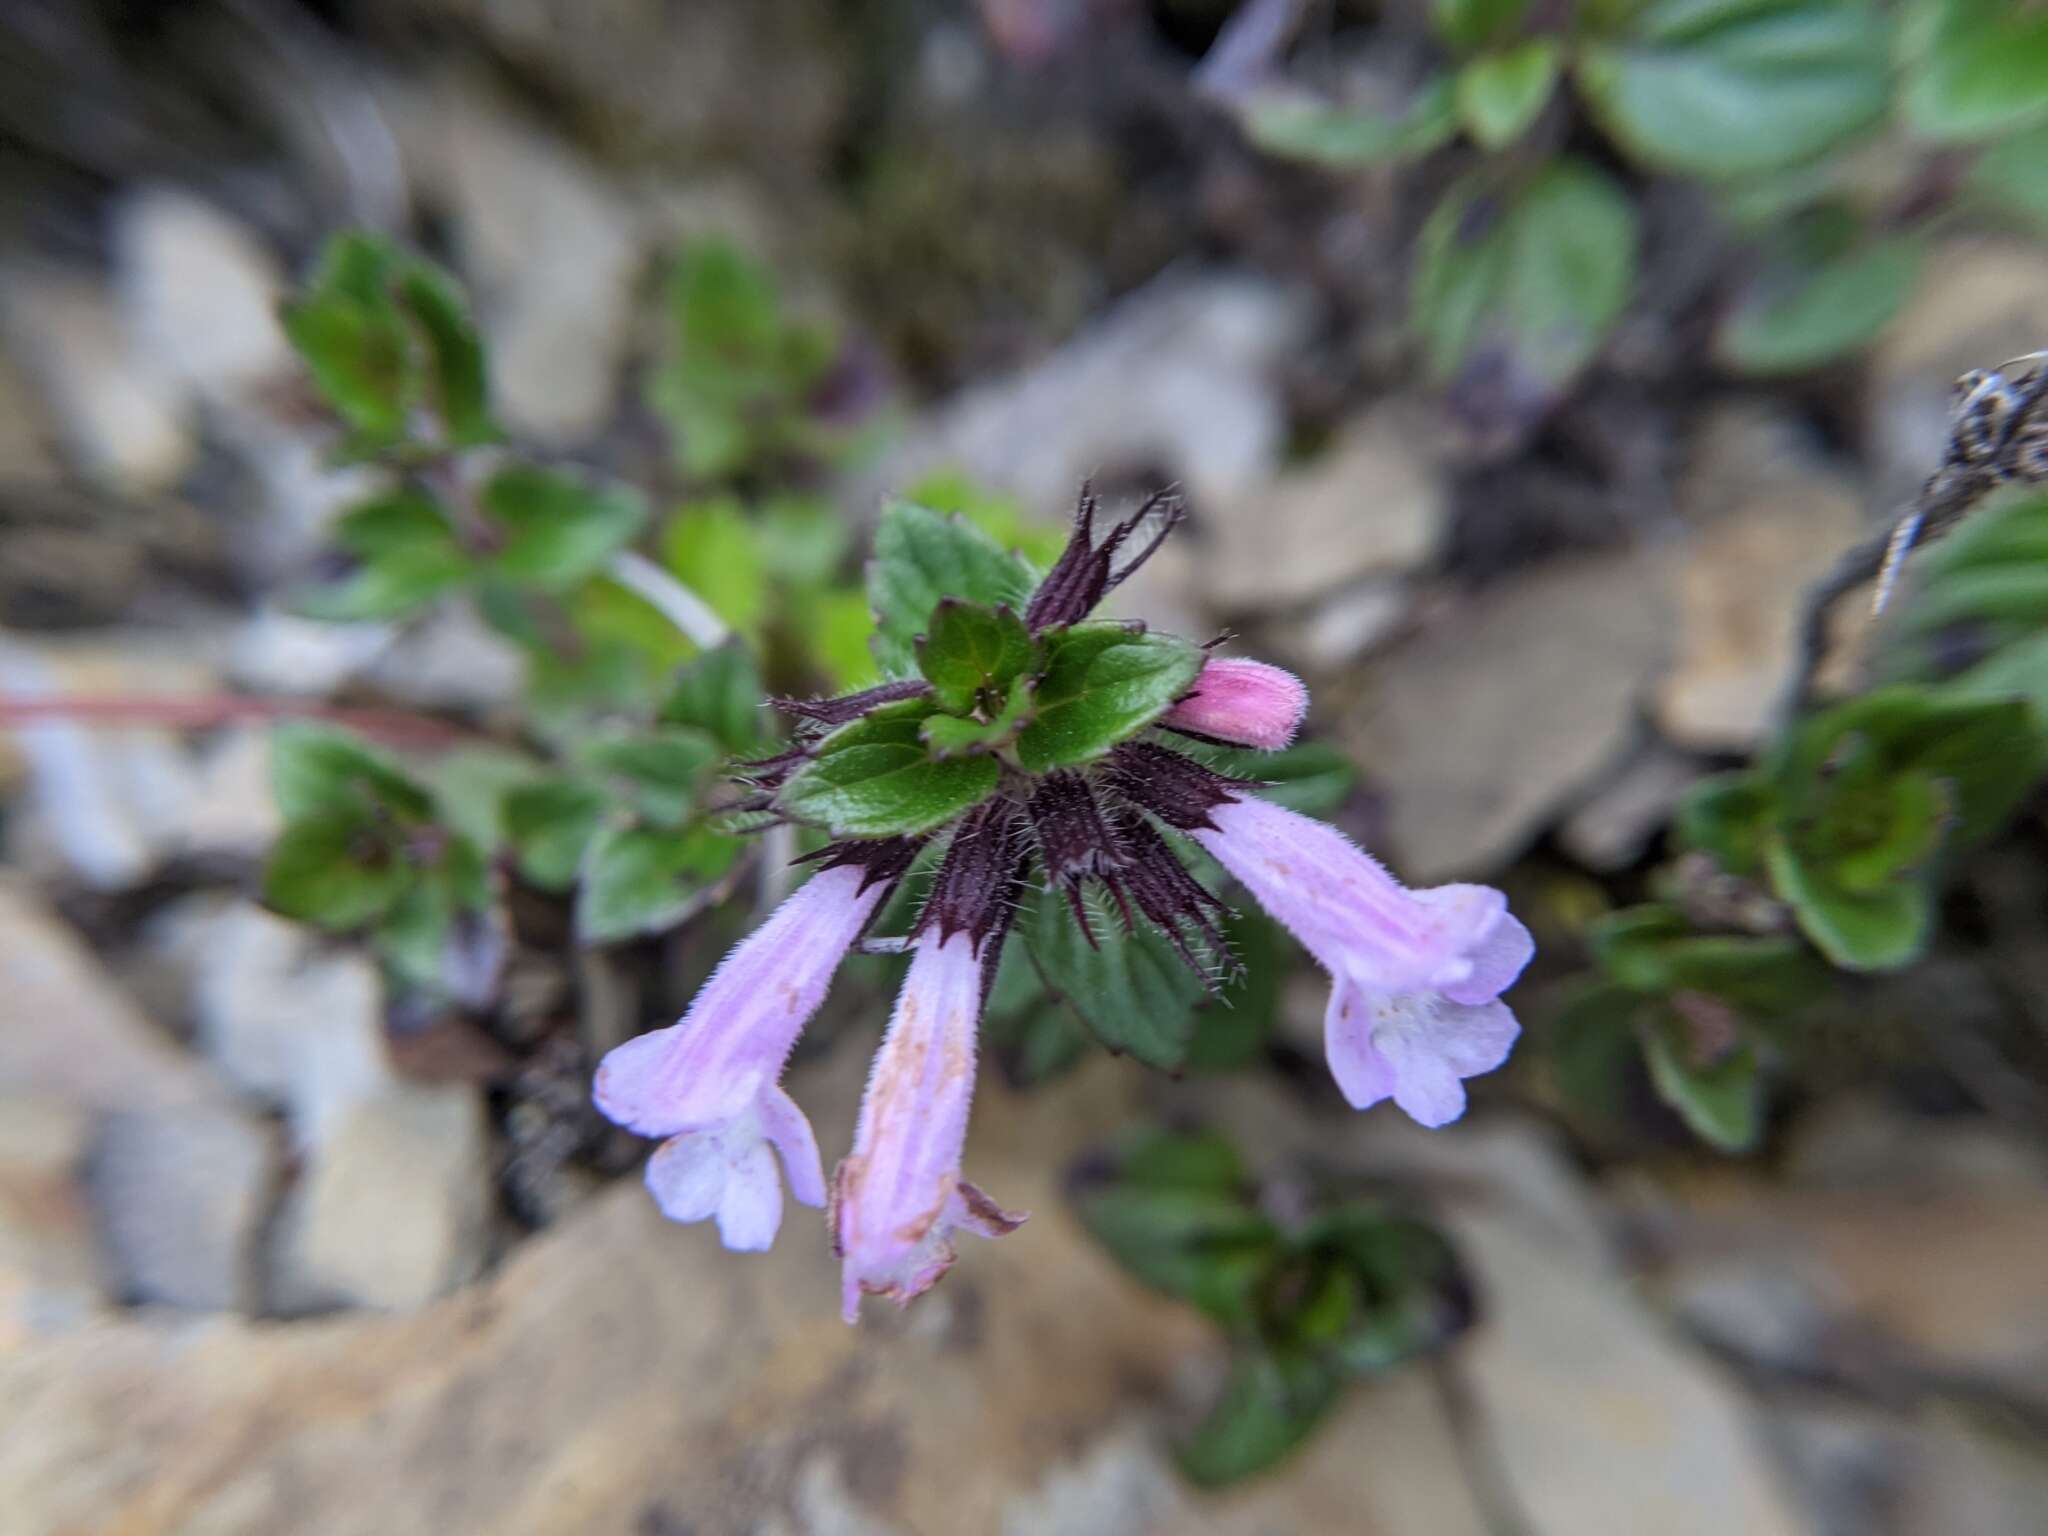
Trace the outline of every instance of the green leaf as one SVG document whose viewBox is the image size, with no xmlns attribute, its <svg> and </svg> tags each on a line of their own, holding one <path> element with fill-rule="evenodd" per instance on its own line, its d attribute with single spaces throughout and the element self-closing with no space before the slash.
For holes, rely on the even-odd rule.
<svg viewBox="0 0 2048 1536">
<path fill-rule="evenodd" d="M 758 636 L 766 620 L 769 606 L 768 578 L 758 535 L 735 498 L 720 498 L 683 506 L 671 520 L 662 539 L 663 563 L 679 580 L 699 594 L 721 619 L 744 636 Z"/>
<path fill-rule="evenodd" d="M 751 649 L 736 637 L 705 653 L 678 670 L 659 714 L 663 723 L 692 726 L 709 733 L 734 754 L 749 754 L 759 749 L 766 738 L 763 716 L 763 686 Z"/>
<path fill-rule="evenodd" d="M 367 924 L 387 912 L 417 878 L 417 871 L 400 858 L 388 835 L 364 813 L 338 809 L 289 821 L 272 849 L 264 876 L 264 900 L 285 916 L 331 930 L 344 931 Z"/>
<path fill-rule="evenodd" d="M 1643 996 L 1660 997 L 1678 990 L 1700 992 L 1760 1015 L 1783 1014 L 1814 1000 L 1827 981 L 1804 947 L 1793 940 L 1763 937 L 1697 934 L 1677 907 L 1656 903 L 1627 908 L 1606 915 L 1589 926 L 1587 940 L 1598 968 L 1611 980 Z"/>
<path fill-rule="evenodd" d="M 1000 752 L 1011 745 L 1036 717 L 1036 680 L 1028 676 L 1016 676 L 1007 695 L 986 721 L 934 713 L 922 723 L 921 736 L 933 758 L 941 759 Z"/>
<path fill-rule="evenodd" d="M 1221 1487 L 1271 1467 L 1293 1452 L 1324 1419 L 1336 1401 L 1342 1381 L 1334 1365 L 1306 1352 L 1273 1353 L 1254 1349 L 1237 1357 L 1221 1398 L 1178 1453 L 1182 1469 L 1192 1482 L 1204 1487 Z"/>
<path fill-rule="evenodd" d="M 1120 1265 L 1145 1285 L 1192 1304 L 1226 1327 L 1250 1323 L 1257 1289 L 1277 1257 L 1281 1239 L 1276 1225 L 1251 1202 L 1244 1172 L 1229 1141 L 1210 1135 L 1147 1133 L 1120 1150 L 1112 1171 L 1077 1179 L 1074 1207 L 1083 1225 Z"/>
<path fill-rule="evenodd" d="M 1866 824 L 1858 829 L 1862 835 L 1855 842 L 1841 847 L 1828 865 L 1832 882 L 1851 893 L 1869 893 L 1911 876 L 1939 850 L 1946 828 L 1949 801 L 1943 785 L 1923 772 L 1906 770 L 1875 787 L 1872 806 L 1864 813 Z"/>
<path fill-rule="evenodd" d="M 1948 691 L 1956 698 L 1975 701 L 2023 699 L 2030 703 L 2037 718 L 2048 719 L 2048 629 L 2001 647 L 1993 654 L 1960 674 L 1948 684 Z"/>
<path fill-rule="evenodd" d="M 1635 1035 L 1636 1023 L 1649 1006 L 1641 993 L 1604 980 L 1583 979 L 1570 986 L 1552 1014 L 1543 1035 L 1544 1060 L 1557 1091 L 1573 1114 L 1606 1125 L 1622 1120 L 1640 1055 Z"/>
<path fill-rule="evenodd" d="M 1528 0 L 1430 0 L 1431 19 L 1439 36 L 1454 48 L 1465 51 L 1476 50 L 1498 40 L 1503 34 L 1521 23 L 1528 8 Z"/>
<path fill-rule="evenodd" d="M 566 891 L 576 882 L 587 850 L 602 821 L 608 800 L 596 786 L 559 776 L 515 789 L 506 798 L 503 814 L 506 835 L 514 850 L 522 877 L 543 890 Z"/>
<path fill-rule="evenodd" d="M 1341 108 L 1292 94 L 1255 97 L 1240 108 L 1240 121 L 1249 142 L 1266 153 L 1339 171 L 1416 159 L 1449 142 L 1456 132 L 1457 122 L 1453 85 L 1447 76 L 1428 82 L 1399 113 L 1385 116 Z"/>
<path fill-rule="evenodd" d="M 1741 877 L 1753 877 L 1761 872 L 1768 820 L 1776 805 L 1770 785 L 1761 774 L 1746 771 L 1718 775 L 1704 780 L 1688 792 L 1678 808 L 1677 825 L 1680 844 L 1709 853 L 1724 872 Z"/>
<path fill-rule="evenodd" d="M 1893 970 L 1911 963 L 1923 953 L 1931 933 L 1932 900 L 1923 882 L 1902 882 L 1871 892 L 1855 893 L 1841 889 L 1780 840 L 1773 840 L 1767 851 L 1768 867 L 1777 895 L 1791 905 L 1802 930 L 1834 964 L 1849 970 Z"/>
<path fill-rule="evenodd" d="M 1964 189 L 1970 200 L 1982 206 L 2018 218 L 2037 235 L 2048 234 L 2048 123 L 1998 139 L 1984 149 L 1966 175 Z"/>
<path fill-rule="evenodd" d="M 1560 66 L 1559 47 L 1552 39 L 1540 39 L 1471 60 L 1459 71 L 1456 82 L 1456 100 L 1459 117 L 1476 142 L 1485 149 L 1500 150 L 1515 142 L 1529 129 L 1554 93 Z"/>
<path fill-rule="evenodd" d="M 682 832 L 653 828 L 613 826 L 600 830 L 586 851 L 576 905 L 576 931 L 585 944 L 605 943 L 673 927 L 691 914 L 707 897 L 715 882 L 737 861 L 741 845 L 737 840 L 701 826 Z"/>
<path fill-rule="evenodd" d="M 1186 1055 L 1186 1068 L 1196 1072 L 1224 1072 L 1245 1070 L 1260 1062 L 1274 1028 L 1287 971 L 1276 926 L 1248 902 L 1223 921 L 1224 940 L 1238 968 L 1217 996 L 1198 1007 Z"/>
<path fill-rule="evenodd" d="M 813 497 L 787 495 L 768 498 L 758 509 L 755 526 L 762 565 L 773 580 L 799 587 L 820 587 L 832 581 L 850 547 L 851 537 L 847 524 L 828 501 Z"/>
<path fill-rule="evenodd" d="M 926 631 L 939 601 L 949 597 L 968 603 L 1022 605 L 1033 580 L 1028 568 L 973 525 L 901 499 L 886 504 L 867 569 L 867 597 L 875 616 L 874 655 L 885 677 L 897 679 L 916 676 L 915 640 Z"/>
<path fill-rule="evenodd" d="M 1104 1046 L 1162 1070 L 1179 1070 L 1185 1063 L 1194 1028 L 1194 1011 L 1207 995 L 1202 979 L 1191 971 L 1164 937 L 1142 923 L 1127 934 L 1114 916 L 1098 910 L 1090 915 L 1096 944 L 1091 947 L 1057 890 L 1043 892 L 1026 941 L 1047 985 L 1073 1008 Z"/>
<path fill-rule="evenodd" d="M 429 784 L 436 819 L 483 850 L 496 850 L 505 842 L 503 811 L 505 798 L 517 789 L 538 781 L 545 774 L 538 762 L 523 753 L 493 746 L 459 747 L 439 756 L 431 765 Z"/>
<path fill-rule="evenodd" d="M 1833 766 L 1848 747 L 1871 775 L 1914 769 L 1945 783 L 1950 798 L 1952 847 L 1979 842 L 2000 827 L 2026 792 L 2048 769 L 2048 734 L 2024 700 L 1973 700 L 1950 692 L 1906 684 L 1875 689 L 1807 721 L 1779 747 L 1772 768 L 1780 795 L 1805 821 L 1822 817 L 1828 799 L 1844 793 L 1843 776 Z"/>
<path fill-rule="evenodd" d="M 1724 1152 L 1739 1153 L 1753 1149 L 1758 1138 L 1761 1118 L 1761 1095 L 1758 1065 L 1753 1049 L 1744 1043 L 1707 1065 L 1694 1062 L 1681 1019 L 1670 1015 L 1659 1024 L 1643 1031 L 1643 1045 L 1652 1083 L 1660 1097 L 1675 1110 L 1693 1132 Z"/>
<path fill-rule="evenodd" d="M 411 823 L 429 819 L 434 808 L 428 794 L 385 755 L 339 727 L 292 722 L 275 728 L 270 737 L 270 771 L 273 794 L 286 821 L 338 814 L 360 817 L 377 811 Z"/>
<path fill-rule="evenodd" d="M 343 559 L 342 571 L 296 593 L 293 606 L 313 617 L 341 621 L 389 619 L 409 616 L 470 579 L 475 565 L 435 500 L 415 491 L 395 491 L 360 504 L 338 519 L 329 538 Z"/>
<path fill-rule="evenodd" d="M 940 470 L 922 476 L 907 492 L 907 500 L 942 514 L 956 513 L 987 534 L 1004 548 L 1043 568 L 1050 568 L 1064 549 L 1070 532 L 1068 524 L 1030 515 L 1016 498 L 987 491 L 958 470 Z"/>
<path fill-rule="evenodd" d="M 1669 955 L 1673 942 L 1685 938 L 1691 930 L 1683 914 L 1673 907 L 1659 903 L 1620 909 L 1595 920 L 1587 929 L 1587 941 L 1594 960 L 1604 974 L 1624 986 L 1641 993 L 1660 994 L 1671 986 Z"/>
<path fill-rule="evenodd" d="M 646 521 L 646 506 L 638 493 L 618 486 L 599 487 L 567 474 L 514 464 L 496 472 L 481 490 L 480 509 L 499 539 L 488 563 L 495 574 L 508 581 L 529 583 L 550 591 L 562 591 L 586 581 L 635 538 Z"/>
<path fill-rule="evenodd" d="M 1651 0 L 1637 8 L 1625 36 L 1589 44 L 1578 58 L 1577 81 L 1597 119 L 1632 154 L 1654 167 L 1709 176 L 1747 176 L 1804 160 L 1877 122 L 1888 104 L 1889 64 L 1885 20 L 1867 0 Z"/>
<path fill-rule="evenodd" d="M 1035 718 L 1017 740 L 1018 759 L 1027 772 L 1037 773 L 1089 763 L 1155 722 L 1192 685 L 1205 657 L 1199 648 L 1179 638 L 1112 623 L 1079 624 L 1044 636 L 1046 663 L 1037 688 Z"/>
<path fill-rule="evenodd" d="M 989 606 L 947 597 L 939 602 L 931 613 L 927 632 L 914 643 L 919 671 L 932 684 L 933 696 L 941 709 L 955 715 L 998 706 L 1010 695 L 1012 684 L 1037 669 L 1041 651 L 1014 610 L 1006 605 Z"/>
<path fill-rule="evenodd" d="M 328 242 L 305 297 L 282 306 L 282 327 L 325 399 L 362 439 L 372 443 L 392 442 L 404 436 L 413 395 L 406 324 L 388 289 L 390 271 L 399 259 L 389 243 L 373 235 L 351 234 L 336 237 Z"/>
<path fill-rule="evenodd" d="M 427 396 L 442 424 L 445 444 L 459 449 L 497 442 L 504 436 L 490 415 L 486 361 L 481 338 L 453 279 L 436 265 L 415 257 L 407 262 L 397 292 L 424 337 L 429 362 Z"/>
<path fill-rule="evenodd" d="M 813 759 L 787 781 L 777 796 L 778 807 L 791 817 L 829 829 L 836 836 L 872 837 L 921 833 L 941 826 L 994 792 L 1001 774 L 995 758 L 983 756 L 933 762 L 920 736 L 920 727 L 932 708 L 929 700 L 919 699 L 886 706 L 833 732 L 817 745 Z"/>
<path fill-rule="evenodd" d="M 854 591 L 834 591 L 810 596 L 795 616 L 813 662 L 821 668 L 836 691 L 854 691 L 882 681 L 873 646 L 877 626 L 865 595 Z"/>
<path fill-rule="evenodd" d="M 1306 1250 L 1324 1278 L 1293 1316 L 1275 1319 L 1266 1330 L 1298 1344 L 1331 1351 L 1333 1358 L 1352 1374 L 1380 1374 L 1439 1346 L 1472 1322 L 1471 1286 L 1447 1238 L 1433 1226 L 1378 1200 L 1353 1200 L 1315 1215 L 1295 1236 L 1295 1247 Z"/>
<path fill-rule="evenodd" d="M 1908 122 L 1921 135 L 1942 142 L 1974 141 L 2039 122 L 2048 115 L 2048 13 L 2015 0 L 1914 0 L 1900 37 L 1905 66 L 1903 105 Z"/>
<path fill-rule="evenodd" d="M 726 757 L 716 738 L 692 727 L 674 727 L 584 744 L 578 754 L 583 765 L 596 774 L 613 780 L 623 800 L 644 820 L 669 830 L 681 826 L 697 808 L 711 770 Z"/>
<path fill-rule="evenodd" d="M 1869 345 L 1907 302 L 1919 277 L 1923 251 L 1918 239 L 1896 236 L 1832 254 L 1780 252 L 1780 260 L 1766 266 L 1720 323 L 1715 340 L 1717 354 L 1727 365 L 1745 372 L 1768 375 L 1798 372 L 1832 363 Z"/>
<path fill-rule="evenodd" d="M 1471 176 L 1454 186 L 1426 221 L 1419 239 L 1412 314 L 1432 377 L 1485 401 L 1500 402 L 1511 418 L 1535 418 L 1592 359 L 1621 311 L 1635 280 L 1636 219 L 1628 199 L 1608 176 L 1580 162 L 1559 159 L 1515 192 L 1497 192 L 1485 176 Z"/>
<path fill-rule="evenodd" d="M 1189 1303 L 1225 1326 L 1248 1322 L 1256 1285 L 1271 1262 L 1279 1238 L 1271 1222 L 1237 1196 L 1204 1191 L 1117 1184 L 1076 1198 L 1076 1212 L 1092 1236 L 1142 1284 Z"/>
</svg>

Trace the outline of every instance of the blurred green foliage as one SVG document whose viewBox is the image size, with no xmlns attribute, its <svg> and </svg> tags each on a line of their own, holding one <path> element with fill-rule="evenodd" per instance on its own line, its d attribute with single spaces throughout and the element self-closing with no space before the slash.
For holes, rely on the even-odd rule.
<svg viewBox="0 0 2048 1536">
<path fill-rule="evenodd" d="M 1074 1205 L 1089 1233 L 1136 1279 L 1201 1311 L 1224 1330 L 1230 1349 L 1230 1372 L 1214 1405 L 1178 1448 L 1181 1464 L 1193 1482 L 1217 1487 L 1269 1468 L 1301 1445 L 1334 1406 L 1347 1382 L 1379 1373 L 1441 1346 L 1470 1323 L 1474 1310 L 1468 1281 L 1446 1239 L 1433 1226 L 1387 1202 L 1305 1190 L 1292 1192 L 1286 1220 L 1271 1212 L 1230 1141 L 1216 1135 L 1143 1132 L 1128 1136 L 1109 1158 L 1076 1171 Z"/>
<path fill-rule="evenodd" d="M 1411 323 L 1430 370 L 1493 429 L 1531 426 L 1567 390 L 1622 316 L 1635 285 L 1640 234 L 1621 180 L 1588 156 L 1563 156 L 1580 116 L 1639 174 L 1696 177 L 1718 209 L 1741 279 L 1728 288 L 1714 343 L 1719 361 L 1740 373 L 1777 374 L 1821 367 L 1867 346 L 1912 293 L 1927 232 L 1954 213 L 2048 228 L 2048 20 L 2036 8 L 1997 0 L 1615 0 L 1562 8 L 1514 0 L 1432 0 L 1436 57 L 1395 111 L 1360 112 L 1288 89 L 1262 92 L 1238 104 L 1247 138 L 1267 152 L 1337 170 L 1408 163 L 1464 139 L 1480 162 L 1443 192 L 1415 249 Z"/>
<path fill-rule="evenodd" d="M 1922 960 L 1932 944 L 1941 889 L 1960 855 L 1998 835 L 2048 770 L 2048 495 L 2020 490 L 2000 495 L 1930 552 L 1884 632 L 1874 665 L 1878 686 L 1789 722 L 1747 768 L 1702 781 L 1679 807 L 1678 846 L 1780 911 L 1795 934 L 1700 933 L 1679 905 L 1698 881 L 1680 862 L 1661 876 L 1674 902 L 1630 908 L 1595 921 L 1587 933 L 1595 970 L 1566 989 L 1551 1023 L 1552 1067 L 1567 1100 L 1596 1120 L 1623 1097 L 1617 1085 L 1639 1052 L 1653 1087 L 1698 1135 L 1729 1152 L 1754 1146 L 1766 1072 L 1805 1010 L 1833 990 L 1826 966 L 1849 972 L 1891 972 Z"/>
<path fill-rule="evenodd" d="M 808 485 L 864 446 L 862 422 L 829 420 L 820 402 L 840 353 L 829 331 L 790 317 L 765 269 L 722 242 L 686 246 L 669 272 L 670 345 L 648 399 L 668 427 L 685 495 L 661 518 L 639 492 L 585 469 L 538 463 L 515 449 L 491 414 L 487 355 L 457 287 L 439 268 L 377 236 L 347 233 L 332 241 L 284 322 L 311 380 L 344 428 L 341 456 L 384 466 L 390 481 L 332 525 L 329 552 L 294 595 L 299 610 L 328 620 L 405 622 L 462 601 L 524 652 L 528 675 L 512 744 L 452 752 L 412 769 L 337 731 L 280 732 L 275 755 L 287 825 L 267 872 L 269 898 L 281 911 L 334 930 L 364 931 L 407 985 L 444 994 L 476 965 L 450 949 L 458 937 L 498 930 L 506 877 L 572 899 L 578 937 L 595 944 L 671 927 L 726 893 L 742 865 L 730 763 L 772 753 L 778 736 L 760 707 L 768 683 L 799 693 L 863 686 L 903 663 L 944 587 L 910 590 L 887 541 L 869 584 L 889 621 L 880 638 L 854 565 L 852 530 Z M 1014 508 L 953 477 L 930 487 L 963 521 L 923 512 L 1004 570 L 1001 599 L 1028 593 L 1037 570 L 1007 542 L 1043 559 L 1058 550 Z M 704 607 L 692 635 L 659 600 L 665 577 Z M 965 740 L 938 775 L 995 771 Z M 1002 729 L 1021 731 L 1029 712 L 1020 707 Z M 920 760 L 927 752 L 914 721 L 908 739 Z"/>
</svg>

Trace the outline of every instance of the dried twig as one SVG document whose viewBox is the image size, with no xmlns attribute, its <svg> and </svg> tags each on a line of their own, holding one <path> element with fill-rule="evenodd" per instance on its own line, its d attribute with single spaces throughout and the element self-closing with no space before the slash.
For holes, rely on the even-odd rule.
<svg viewBox="0 0 2048 1536">
<path fill-rule="evenodd" d="M 1802 602 L 1793 671 L 1778 712 L 1781 722 L 1791 719 L 1811 701 L 1815 679 L 1825 655 L 1830 619 L 1836 604 L 1849 593 L 1875 581 L 1873 613 L 1884 611 L 1905 561 L 1915 549 L 1934 542 L 1958 525 L 1984 495 L 2001 484 L 2048 479 L 2048 353 L 2034 353 L 1988 370 L 1971 371 L 1958 381 L 1942 463 L 1927 481 L 1913 504 L 1891 525 L 1846 551 L 1824 577 L 1810 587 Z M 2008 380 L 2003 371 L 2018 362 L 2030 365 L 2016 380 Z"/>
</svg>

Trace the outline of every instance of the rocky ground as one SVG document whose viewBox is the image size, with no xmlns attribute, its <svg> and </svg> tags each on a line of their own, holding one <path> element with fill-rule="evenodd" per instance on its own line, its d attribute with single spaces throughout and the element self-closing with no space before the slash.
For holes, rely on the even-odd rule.
<svg viewBox="0 0 2048 1536">
<path fill-rule="evenodd" d="M 620 1144 L 589 1157 L 582 1062 L 674 1006 L 642 968 L 561 948 L 515 956 L 504 1019 L 571 1020 L 584 1055 L 400 1008 L 367 955 L 267 913 L 249 895 L 275 822 L 262 731 L 68 724 L 0 737 L 0 1505 L 20 1536 L 120 1533 L 1055 1533 L 1960 1536 L 2048 1533 L 2048 1170 L 2041 1106 L 2017 1080 L 1988 1115 L 1866 1083 L 1805 1096 L 1763 1160 L 1732 1164 L 1668 1143 L 1619 1155 L 1560 1132 L 1535 1066 L 1491 1089 L 1457 1131 L 1431 1136 L 1261 1073 L 1172 1084 L 1107 1058 L 1037 1094 L 987 1088 L 967 1161 L 997 1198 L 1034 1216 L 910 1312 L 841 1325 L 821 1229 L 795 1221 L 771 1256 L 739 1258 L 655 1215 Z M 1192 536 L 1133 583 L 1128 608 L 1195 633 L 1231 625 L 1316 685 L 1318 727 L 1366 770 L 1361 824 L 1412 879 L 1503 878 L 1560 912 L 1587 881 L 1636 871 L 1686 785 L 1757 743 L 1791 655 L 1796 596 L 1936 452 L 1949 380 L 2048 332 L 2048 253 L 2018 244 L 1957 240 L 1862 376 L 1804 403 L 1725 388 L 1672 400 L 1603 378 L 1560 428 L 1571 454 L 1478 469 L 1430 400 L 1374 378 L 1373 335 L 1337 342 L 1323 262 L 1363 269 L 1359 208 L 1274 258 L 1231 161 L 1195 196 L 1116 191 L 1115 165 L 1018 159 L 1019 206 L 1066 208 L 1079 235 L 992 230 L 1001 252 L 932 252 L 914 302 L 875 288 L 887 200 L 850 224 L 823 207 L 834 131 L 873 92 L 858 63 L 809 38 L 805 7 L 387 3 L 360 54 L 224 6 L 200 72 L 266 60 L 283 80 L 236 122 L 192 122 L 118 72 L 77 93 L 104 139 L 9 159 L 0 317 L 0 694 L 198 695 L 234 689 L 459 710 L 487 720 L 521 685 L 517 655 L 460 613 L 416 627 L 313 624 L 280 611 L 273 593 L 363 477 L 327 466 L 272 307 L 321 230 L 351 219 L 431 229 L 479 297 L 506 415 L 529 442 L 630 466 L 649 262 L 680 234 L 735 232 L 818 280 L 817 303 L 857 309 L 904 362 L 902 430 L 838 494 L 849 509 L 944 464 L 1055 516 L 1080 482 L 1180 481 L 1196 509 Z M 1408 1191 L 1445 1223 L 1480 1283 L 1481 1323 L 1442 1358 L 1358 1390 L 1297 1463 L 1225 1495 L 1191 1492 L 1166 1449 L 1220 1378 L 1214 1336 L 1116 1271 L 1066 1209 L 1067 1161 L 1141 1113 L 1223 1125 L 1276 1166 L 1298 1157 Z M 917 16 L 917 110 L 1002 142 L 1011 111 L 971 27 Z M 826 1146 L 848 1141 L 862 1055 L 849 1041 L 799 1067 Z M 764 114 L 730 68 L 651 74 L 647 58 L 771 60 L 787 109 Z M 1045 131 L 1087 147 L 1098 120 L 1062 97 Z M 967 132 L 953 174 L 972 185 L 989 152 Z"/>
</svg>

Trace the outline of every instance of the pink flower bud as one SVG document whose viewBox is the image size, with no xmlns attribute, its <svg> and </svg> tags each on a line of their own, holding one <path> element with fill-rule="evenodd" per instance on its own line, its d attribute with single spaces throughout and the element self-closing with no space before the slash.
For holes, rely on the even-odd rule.
<svg viewBox="0 0 2048 1536">
<path fill-rule="evenodd" d="M 1307 690 L 1297 677 L 1278 667 L 1254 660 L 1211 657 L 1205 664 L 1190 693 L 1177 702 L 1161 721 L 1163 725 L 1221 741 L 1274 751 L 1290 744 L 1309 705 Z"/>
<path fill-rule="evenodd" d="M 903 1305 L 930 1288 L 954 1262 L 953 1233 L 961 1226 L 990 1238 L 1012 1231 L 1025 1217 L 1004 1212 L 960 1175 L 960 1167 L 971 1103 L 984 966 L 977 938 L 963 930 L 944 937 L 931 930 L 919 941 L 863 1099 L 853 1151 L 836 1169 L 830 1220 L 835 1253 L 843 1260 L 845 1317 L 855 1322 L 862 1294 L 885 1295 Z"/>
</svg>

